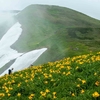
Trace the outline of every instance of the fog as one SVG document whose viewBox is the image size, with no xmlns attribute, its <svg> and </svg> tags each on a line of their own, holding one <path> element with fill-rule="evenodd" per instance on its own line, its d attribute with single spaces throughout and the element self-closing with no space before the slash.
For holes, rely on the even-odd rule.
<svg viewBox="0 0 100 100">
<path fill-rule="evenodd" d="M 4 0 L 0 1 L 0 10 L 13 10 L 17 9 L 15 10 L 19 9 L 21 10 L 28 6 L 32 4 L 41 4 L 46 5 L 44 4 L 49 5 L 56 5 L 70 8 L 83 13 L 95 18 L 100 20 L 100 12 L 99 14 L 100 6 L 100 0 L 48 0 L 50 1 L 46 0 Z"/>
</svg>

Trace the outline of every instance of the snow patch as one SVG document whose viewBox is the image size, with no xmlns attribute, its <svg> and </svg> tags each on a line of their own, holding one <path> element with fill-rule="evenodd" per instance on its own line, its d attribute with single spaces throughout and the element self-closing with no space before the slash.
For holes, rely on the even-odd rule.
<svg viewBox="0 0 100 100">
<path fill-rule="evenodd" d="M 10 46 L 16 42 L 20 36 L 22 32 L 21 25 L 18 21 L 16 24 L 12 26 L 2 38 L 0 41 L 0 68 L 2 67 L 9 62 L 14 59 L 16 59 L 14 63 L 1 74 L 0 76 L 2 76 L 6 74 L 8 74 L 8 69 L 10 68 L 14 68 L 13 72 L 14 71 L 15 72 L 21 70 L 22 70 L 28 67 L 38 59 L 41 54 L 47 50 L 47 48 L 43 48 L 41 49 L 35 50 L 25 53 L 18 53 L 18 51 L 12 49 Z"/>
</svg>

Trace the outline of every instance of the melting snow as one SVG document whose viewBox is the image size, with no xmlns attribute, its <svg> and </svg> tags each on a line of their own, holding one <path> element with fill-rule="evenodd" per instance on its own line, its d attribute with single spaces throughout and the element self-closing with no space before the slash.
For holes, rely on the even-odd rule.
<svg viewBox="0 0 100 100">
<path fill-rule="evenodd" d="M 10 66 L 10 68 L 14 68 L 13 72 L 14 70 L 14 72 L 17 71 L 24 69 L 28 67 L 34 62 L 36 61 L 41 54 L 47 50 L 47 48 L 43 48 L 41 49 L 35 50 L 25 53 L 18 53 L 18 51 L 12 49 L 10 46 L 15 43 L 18 39 L 22 32 L 21 25 L 18 21 L 16 24 L 12 26 L 2 38 L 0 41 L 0 48 L 1 46 L 0 51 L 0 68 L 2 67 L 7 63 L 14 59 L 16 59 L 14 63 Z M 9 68 L 5 70 L 0 76 L 7 74 L 8 74 L 8 70 Z"/>
</svg>

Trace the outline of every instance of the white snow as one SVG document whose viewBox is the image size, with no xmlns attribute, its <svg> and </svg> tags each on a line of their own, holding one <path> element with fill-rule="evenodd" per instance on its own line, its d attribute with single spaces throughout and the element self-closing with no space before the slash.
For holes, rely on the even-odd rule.
<svg viewBox="0 0 100 100">
<path fill-rule="evenodd" d="M 18 52 L 14 50 L 9 47 L 6 47 L 1 50 L 0 48 L 0 68 L 4 66 L 5 64 L 14 59 L 18 57 L 24 53 L 18 53 Z"/>
<path fill-rule="evenodd" d="M 0 41 L 0 46 L 1 48 L 5 47 L 10 46 L 17 41 L 20 35 L 21 35 L 22 29 L 20 28 L 21 26 L 19 22 L 16 23 L 16 24 L 12 26 L 2 38 Z"/>
<path fill-rule="evenodd" d="M 18 22 L 10 28 L 5 35 L 1 38 L 0 43 L 0 68 L 4 66 L 5 64 L 14 59 L 23 54 L 24 53 L 18 53 L 18 51 L 11 49 L 11 47 L 10 46 L 16 42 L 21 34 L 22 30 L 20 27 L 21 27 L 20 23 Z"/>
<path fill-rule="evenodd" d="M 22 32 L 21 25 L 18 21 L 16 24 L 12 26 L 2 38 L 0 41 L 0 68 L 2 67 L 7 63 L 14 59 L 16 59 L 14 63 L 0 75 L 1 76 L 7 74 L 8 74 L 8 69 L 10 68 L 14 68 L 13 72 L 18 71 L 28 67 L 34 62 L 36 61 L 41 54 L 47 50 L 47 48 L 43 48 L 41 49 L 35 50 L 25 53 L 18 53 L 18 51 L 12 49 L 10 46 L 16 42 L 20 36 Z"/>
<path fill-rule="evenodd" d="M 37 60 L 40 55 L 45 51 L 48 49 L 46 48 L 41 48 L 43 49 L 34 50 L 24 54 L 24 55 L 21 56 L 17 58 L 15 62 L 6 70 L 1 74 L 1 76 L 7 74 L 8 74 L 8 69 L 10 69 L 14 68 L 13 72 L 19 71 L 29 67 L 33 62 Z"/>
</svg>

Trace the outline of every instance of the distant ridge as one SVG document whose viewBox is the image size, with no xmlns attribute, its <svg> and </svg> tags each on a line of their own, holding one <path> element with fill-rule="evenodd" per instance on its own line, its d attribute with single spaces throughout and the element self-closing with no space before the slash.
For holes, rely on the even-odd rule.
<svg viewBox="0 0 100 100">
<path fill-rule="evenodd" d="M 21 11 L 19 10 L 4 10 L 0 11 L 2 12 L 9 13 L 7 12 L 12 13 L 19 13 Z"/>
</svg>

